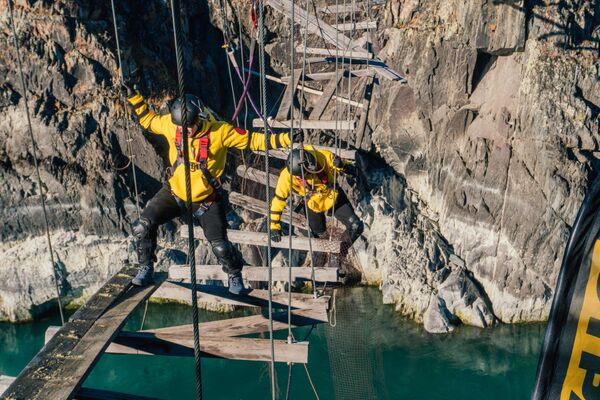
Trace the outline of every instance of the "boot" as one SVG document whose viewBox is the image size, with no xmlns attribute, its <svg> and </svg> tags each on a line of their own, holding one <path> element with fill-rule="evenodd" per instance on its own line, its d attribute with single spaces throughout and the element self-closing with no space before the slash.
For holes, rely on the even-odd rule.
<svg viewBox="0 0 600 400">
<path fill-rule="evenodd" d="M 153 275 L 154 273 L 154 269 L 152 265 L 146 265 L 144 266 L 140 266 L 138 270 L 137 274 L 132 280 L 132 285 L 141 287 L 150 285 L 154 283 Z"/>
<path fill-rule="evenodd" d="M 245 290 L 243 279 L 241 272 L 235 272 L 237 273 L 232 273 L 228 274 L 228 278 L 229 292 L 234 295 L 241 295 Z"/>
</svg>

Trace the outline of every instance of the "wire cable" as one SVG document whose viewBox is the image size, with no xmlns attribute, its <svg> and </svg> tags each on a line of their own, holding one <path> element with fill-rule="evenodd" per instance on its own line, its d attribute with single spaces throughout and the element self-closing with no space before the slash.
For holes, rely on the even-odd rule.
<svg viewBox="0 0 600 400">
<path fill-rule="evenodd" d="M 34 164 L 36 172 L 37 181 L 40 192 L 40 199 L 44 220 L 47 241 L 51 265 L 54 277 L 56 291 L 59 311 L 62 325 L 65 325 L 65 320 L 61 297 L 58 274 L 56 270 L 56 266 L 50 233 L 48 216 L 45 199 L 44 189 L 40 173 L 37 157 L 37 144 L 33 132 L 27 94 L 28 90 L 23 71 L 21 59 L 20 48 L 17 36 L 13 13 L 12 0 L 8 0 L 8 6 L 10 22 L 16 52 L 18 69 L 23 92 L 23 97 L 29 134 L 31 142 L 31 147 Z"/>
<path fill-rule="evenodd" d="M 272 253 L 271 242 L 271 220 L 269 207 L 270 195 L 270 187 L 269 183 L 270 179 L 269 159 L 270 137 L 270 131 L 266 117 L 267 105 L 266 85 L 265 46 L 265 19 L 264 14 L 265 10 L 263 0 L 259 0 L 259 48 L 260 46 L 259 56 L 261 88 L 261 102 L 264 126 L 265 152 L 266 192 L 267 236 L 267 258 L 269 295 L 268 301 L 269 323 L 269 335 L 271 351 L 270 369 L 271 371 L 271 389 L 272 399 L 275 400 L 277 396 L 276 392 L 274 339 L 273 334 L 273 297 L 272 262 L 271 257 Z"/>
<path fill-rule="evenodd" d="M 179 0 L 170 0 L 174 39 L 174 44 L 176 55 L 178 82 L 178 88 L 181 105 L 183 146 L 186 190 L 186 211 L 188 230 L 188 263 L 190 267 L 190 274 L 192 285 L 192 312 L 194 344 L 194 355 L 196 378 L 196 388 L 198 400 L 202 400 L 202 387 L 201 364 L 199 334 L 197 293 L 196 289 L 197 279 L 196 275 L 195 252 L 194 225 L 193 220 L 191 182 L 191 176 L 189 154 L 187 110 L 185 98 L 185 69 L 182 49 L 179 44 L 179 40 L 181 36 L 181 8 Z"/>
</svg>

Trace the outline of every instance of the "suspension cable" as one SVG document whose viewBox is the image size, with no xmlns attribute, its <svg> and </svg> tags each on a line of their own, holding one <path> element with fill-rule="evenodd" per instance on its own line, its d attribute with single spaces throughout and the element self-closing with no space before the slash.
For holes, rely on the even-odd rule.
<svg viewBox="0 0 600 400">
<path fill-rule="evenodd" d="M 179 97 L 181 104 L 183 148 L 186 190 L 186 211 L 188 230 L 188 263 L 190 267 L 191 286 L 193 330 L 194 340 L 194 354 L 196 378 L 196 388 L 198 400 L 202 400 L 202 388 L 201 365 L 198 317 L 198 310 L 196 284 L 197 284 L 195 257 L 195 250 L 194 227 L 192 205 L 191 178 L 189 155 L 188 128 L 186 100 L 185 95 L 185 69 L 182 49 L 179 44 L 179 40 L 181 35 L 181 6 L 179 0 L 170 0 L 174 39 L 174 44 L 176 55 Z"/>
<path fill-rule="evenodd" d="M 271 373 L 271 389 L 272 399 L 276 400 L 276 390 L 275 367 L 274 359 L 275 359 L 273 328 L 273 290 L 271 250 L 271 222 L 269 202 L 270 202 L 270 175 L 269 162 L 270 132 L 266 115 L 267 110 L 266 81 L 265 50 L 265 10 L 263 0 L 259 0 L 259 44 L 260 50 L 259 55 L 261 90 L 261 102 L 264 127 L 265 149 L 266 193 L 267 235 L 267 257 L 269 298 L 268 299 L 269 327 L 269 335 L 271 351 L 270 369 Z"/>
<path fill-rule="evenodd" d="M 126 113 L 126 124 L 127 146 L 129 161 L 127 166 L 131 165 L 134 187 L 136 212 L 138 220 L 140 218 L 139 197 L 135 161 L 135 155 L 133 152 L 131 131 L 130 130 L 130 118 L 129 113 Z M 119 73 L 119 76 L 122 86 L 125 82 L 121 53 L 120 44 L 114 0 L 111 0 L 111 8 L 113 21 L 113 25 L 116 44 Z M 126 99 L 123 99 L 121 94 L 121 99 L 126 109 L 127 107 Z"/>
<path fill-rule="evenodd" d="M 10 22 L 17 58 L 17 62 L 23 93 L 23 97 L 28 127 L 29 134 L 31 142 L 31 148 L 36 174 L 38 184 L 40 192 L 40 199 L 44 220 L 47 241 L 51 265 L 54 277 L 56 291 L 59 311 L 62 325 L 66 324 L 63 309 L 59 284 L 59 277 L 56 270 L 56 266 L 50 233 L 49 223 L 45 200 L 45 196 L 37 158 L 37 144 L 33 132 L 28 101 L 28 90 L 23 71 L 21 59 L 20 48 L 17 36 L 13 13 L 12 0 L 8 0 L 8 6 Z"/>
</svg>

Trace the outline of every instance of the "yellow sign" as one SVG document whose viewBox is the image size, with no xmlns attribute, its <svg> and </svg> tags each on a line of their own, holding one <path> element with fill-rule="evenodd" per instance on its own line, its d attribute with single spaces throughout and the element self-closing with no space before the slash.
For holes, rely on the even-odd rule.
<svg viewBox="0 0 600 400">
<path fill-rule="evenodd" d="M 600 278 L 600 240 L 597 240 L 594 245 L 591 267 L 585 290 L 581 311 L 578 319 L 577 328 L 566 375 L 562 387 L 560 400 L 600 400 Z"/>
</svg>

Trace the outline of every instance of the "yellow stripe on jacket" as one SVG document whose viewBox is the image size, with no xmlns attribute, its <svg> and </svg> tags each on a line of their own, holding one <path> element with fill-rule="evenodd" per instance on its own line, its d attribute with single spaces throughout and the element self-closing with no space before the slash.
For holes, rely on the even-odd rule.
<svg viewBox="0 0 600 400">
<path fill-rule="evenodd" d="M 301 178 L 293 176 L 292 187 L 293 191 L 301 196 L 307 195 L 307 206 L 313 211 L 318 213 L 330 210 L 333 206 L 337 198 L 338 192 L 333 190 L 334 175 L 334 171 L 337 170 L 339 175 L 341 170 L 334 167 L 333 160 L 335 156 L 332 152 L 325 150 L 316 150 L 312 145 L 305 145 L 304 149 L 309 152 L 316 158 L 319 168 L 324 167 L 323 171 L 319 174 L 311 174 L 305 173 L 305 182 L 302 182 Z M 286 206 L 288 198 L 290 194 L 290 173 L 288 168 L 284 168 L 280 173 L 275 191 L 275 195 L 272 200 L 270 209 L 271 219 L 271 229 L 281 229 L 280 221 L 282 213 Z M 327 177 L 327 183 L 322 182 L 320 176 Z"/>
<path fill-rule="evenodd" d="M 218 178 L 222 175 L 225 167 L 227 152 L 227 148 L 247 149 L 265 151 L 265 138 L 263 133 L 251 133 L 222 121 L 216 121 L 212 116 L 210 121 L 203 121 L 194 137 L 188 139 L 190 160 L 192 164 L 191 178 L 192 182 L 192 201 L 197 202 L 203 200 L 212 194 L 213 190 L 201 170 L 195 167 L 194 156 L 199 152 L 199 143 L 198 138 L 210 133 L 209 155 L 207 161 L 208 170 L 213 177 Z M 164 136 L 169 144 L 169 161 L 172 166 L 177 158 L 177 150 L 175 144 L 177 125 L 171 123 L 171 114 L 161 115 L 156 114 L 149 109 L 142 96 L 136 95 L 128 99 L 135 111 L 141 126 L 155 134 Z M 169 181 L 172 192 L 182 200 L 186 199 L 184 164 L 180 164 L 175 170 Z M 272 148 L 290 146 L 289 134 L 285 134 L 271 135 L 270 142 Z M 249 136 L 252 138 L 248 147 Z"/>
</svg>

